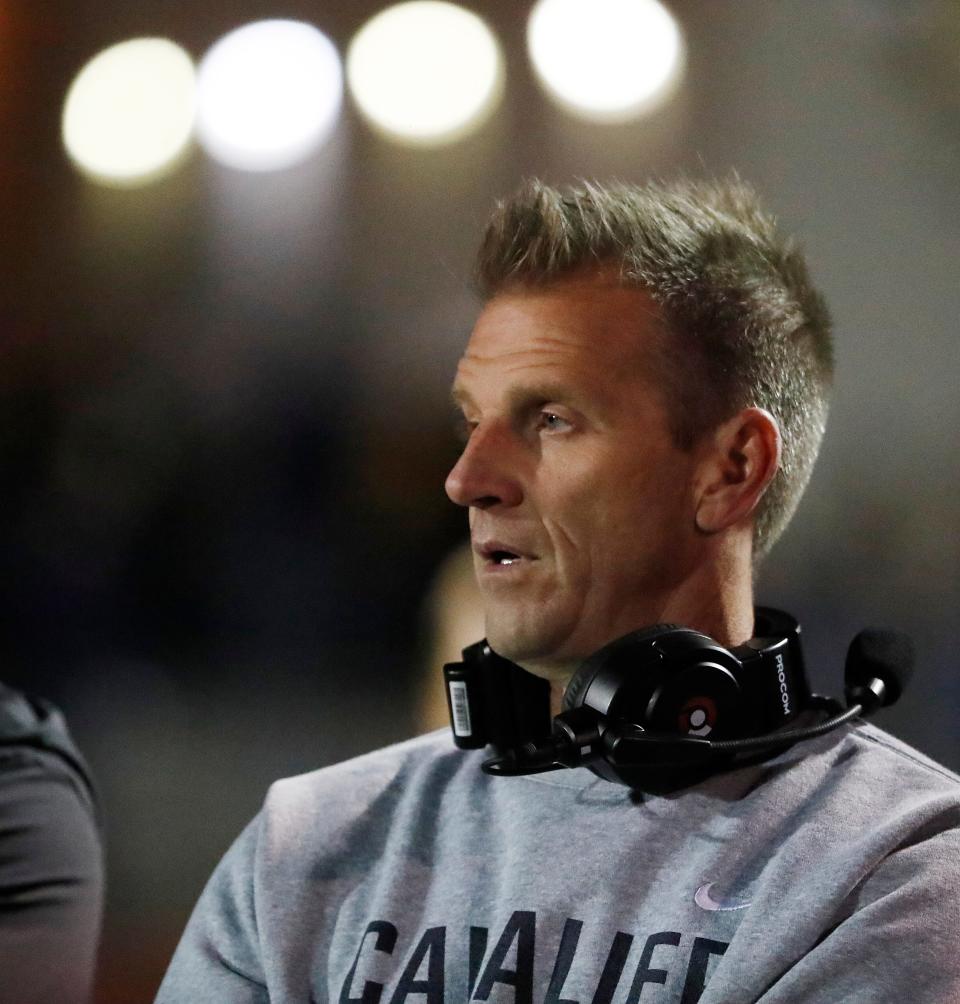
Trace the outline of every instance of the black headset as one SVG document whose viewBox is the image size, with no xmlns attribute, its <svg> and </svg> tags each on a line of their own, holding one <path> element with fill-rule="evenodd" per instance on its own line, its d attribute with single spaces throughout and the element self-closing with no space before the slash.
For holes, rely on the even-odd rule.
<svg viewBox="0 0 960 1004">
<path fill-rule="evenodd" d="M 837 700 L 812 694 L 807 681 L 797 620 L 782 611 L 759 606 L 755 611 L 755 638 L 730 650 L 703 633 L 674 624 L 661 624 L 635 631 L 605 646 L 579 667 L 565 689 L 562 712 L 551 720 L 549 684 L 496 654 L 484 640 L 463 650 L 463 661 L 443 666 L 453 737 L 459 749 L 478 749 L 492 744 L 496 755 L 482 764 L 483 771 L 499 776 L 528 774 L 584 765 L 602 778 L 658 795 L 690 786 L 711 775 L 777 753 L 802 740 L 814 738 L 895 702 L 909 679 L 915 661 L 910 637 L 891 630 L 864 629 L 851 642 L 845 666 L 845 709 Z M 797 715 L 819 711 L 823 717 L 818 723 L 796 727 Z"/>
</svg>

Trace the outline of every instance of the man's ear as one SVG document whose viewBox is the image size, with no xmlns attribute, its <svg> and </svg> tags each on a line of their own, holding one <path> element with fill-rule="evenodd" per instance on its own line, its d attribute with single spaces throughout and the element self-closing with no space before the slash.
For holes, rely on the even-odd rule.
<svg viewBox="0 0 960 1004">
<path fill-rule="evenodd" d="M 781 436 L 776 420 L 765 409 L 749 408 L 740 412 L 705 437 L 702 445 L 696 514 L 696 527 L 704 533 L 717 533 L 749 518 L 779 468 L 781 453 Z"/>
</svg>

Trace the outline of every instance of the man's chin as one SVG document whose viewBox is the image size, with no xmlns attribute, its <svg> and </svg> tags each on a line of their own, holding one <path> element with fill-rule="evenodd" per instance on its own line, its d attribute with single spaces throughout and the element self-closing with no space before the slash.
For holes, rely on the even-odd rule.
<svg viewBox="0 0 960 1004">
<path fill-rule="evenodd" d="M 537 633 L 506 629 L 501 625 L 492 624 L 488 621 L 486 638 L 491 647 L 497 654 L 536 675 L 548 680 L 565 681 L 578 666 L 580 660 L 572 660 L 563 656 L 556 640 L 547 636 L 544 632 Z"/>
</svg>

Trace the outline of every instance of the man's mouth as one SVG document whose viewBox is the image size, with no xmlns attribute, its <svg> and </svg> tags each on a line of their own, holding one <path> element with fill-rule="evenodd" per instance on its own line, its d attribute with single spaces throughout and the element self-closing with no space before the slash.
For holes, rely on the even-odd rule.
<svg viewBox="0 0 960 1004">
<path fill-rule="evenodd" d="M 489 541 L 475 548 L 484 562 L 485 566 L 489 568 L 508 568 L 513 567 L 525 561 L 534 560 L 534 556 L 513 548 L 512 546 L 496 541 Z"/>
<path fill-rule="evenodd" d="M 492 553 L 489 560 L 495 565 L 502 566 L 507 566 L 515 564 L 521 560 L 520 556 L 512 552 L 504 550 L 497 550 Z"/>
</svg>

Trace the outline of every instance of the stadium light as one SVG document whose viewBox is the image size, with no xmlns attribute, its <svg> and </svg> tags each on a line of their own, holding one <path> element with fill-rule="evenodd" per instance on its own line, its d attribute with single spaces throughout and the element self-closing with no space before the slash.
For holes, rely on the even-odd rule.
<svg viewBox="0 0 960 1004">
<path fill-rule="evenodd" d="M 65 97 L 62 118 L 62 140 L 71 159 L 84 174 L 103 184 L 128 187 L 147 183 L 171 171 L 187 150 L 193 130 L 195 110 L 195 70 L 190 56 L 176 44 L 163 38 L 138 38 L 119 43 L 99 53 L 78 72 Z"/>
<path fill-rule="evenodd" d="M 397 141 L 420 145 L 436 145 L 452 142 L 479 128 L 496 106 L 501 95 L 504 75 L 500 46 L 489 27 L 478 16 L 457 5 L 439 0 L 415 0 L 395 5 L 376 15 L 361 28 L 349 46 L 346 63 L 348 84 L 361 112 L 373 126 Z"/>
<path fill-rule="evenodd" d="M 309 157 L 332 132 L 342 104 L 343 80 L 340 56 L 332 42 L 311 24 L 287 20 L 265 20 L 245 25 L 222 37 L 204 56 L 199 67 L 197 129 L 199 142 L 210 156 L 229 167 L 249 171 L 269 171 L 289 167 Z"/>
<path fill-rule="evenodd" d="M 667 8 L 657 0 L 539 0 L 529 16 L 527 32 L 528 51 L 538 78 L 550 96 L 566 109 L 587 119 L 611 122 L 624 121 L 641 116 L 670 98 L 681 78 L 684 64 L 684 44 L 679 25 Z"/>
</svg>

